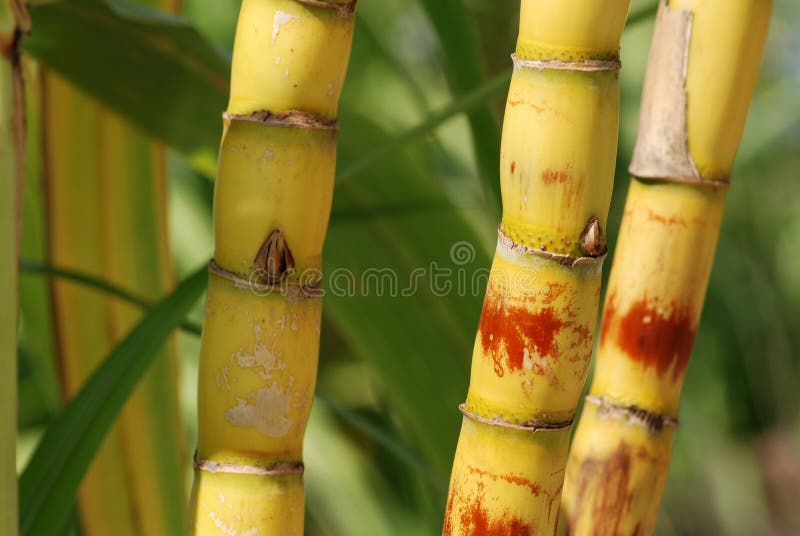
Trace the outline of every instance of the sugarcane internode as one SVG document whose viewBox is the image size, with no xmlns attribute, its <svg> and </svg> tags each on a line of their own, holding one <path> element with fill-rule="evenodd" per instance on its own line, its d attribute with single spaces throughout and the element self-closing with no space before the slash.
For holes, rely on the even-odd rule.
<svg viewBox="0 0 800 536">
<path fill-rule="evenodd" d="M 355 1 L 289 0 L 243 0 L 233 54 L 230 100 L 224 123 L 214 201 L 215 255 L 211 265 L 202 339 L 199 387 L 199 442 L 196 454 L 191 526 L 195 534 L 302 535 L 304 512 L 302 442 L 312 402 L 316 377 L 321 313 L 321 257 L 331 206 L 336 158 L 337 107 L 352 42 Z"/>
<path fill-rule="evenodd" d="M 615 168 L 619 99 L 618 90 L 619 42 L 628 9 L 628 0 L 608 2 L 522 0 L 520 32 L 513 60 L 514 68 L 504 119 L 500 174 L 504 211 L 473 353 L 471 379 L 466 402 L 462 407 L 463 422 L 453 467 L 444 528 L 446 535 L 552 534 L 556 528 L 571 425 L 591 357 L 600 293 L 601 266 L 606 250 L 604 232 Z"/>
<path fill-rule="evenodd" d="M 720 227 L 730 171 L 754 89 L 771 8 L 770 0 L 662 0 L 659 7 L 642 100 L 639 129 L 630 170 L 632 176 L 606 296 L 595 376 L 573 442 L 564 485 L 561 526 L 571 534 L 651 534 L 654 529 L 677 425 L 680 392 L 696 336 Z"/>
</svg>

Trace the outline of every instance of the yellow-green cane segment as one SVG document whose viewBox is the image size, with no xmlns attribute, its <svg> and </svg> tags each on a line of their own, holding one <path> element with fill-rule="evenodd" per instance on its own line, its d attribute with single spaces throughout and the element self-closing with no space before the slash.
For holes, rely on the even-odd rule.
<svg viewBox="0 0 800 536">
<path fill-rule="evenodd" d="M 234 47 L 230 101 L 224 120 L 214 202 L 215 256 L 212 262 L 202 335 L 199 390 L 199 434 L 192 503 L 192 530 L 194 534 L 238 534 L 299 535 L 303 534 L 304 502 L 302 446 L 316 382 L 321 314 L 321 254 L 331 208 L 336 160 L 337 109 L 352 44 L 355 2 L 300 0 L 244 0 L 241 8 Z"/>
<path fill-rule="evenodd" d="M 615 168 L 619 104 L 618 77 L 620 40 L 629 2 L 549 2 L 542 0 L 522 0 L 519 35 L 504 119 L 500 176 L 503 200 L 503 217 L 473 353 L 470 387 L 463 410 L 463 423 L 453 468 L 444 529 L 446 535 L 518 534 L 553 534 L 557 520 L 571 425 L 591 357 L 600 291 L 601 264 L 606 252 L 604 233 Z"/>
<path fill-rule="evenodd" d="M 730 172 L 754 90 L 771 9 L 770 0 L 674 0 L 660 4 L 647 72 L 637 142 L 630 170 L 632 176 L 606 296 L 596 368 L 587 403 L 573 441 L 563 496 L 561 529 L 571 534 L 651 534 L 655 527 L 677 423 L 680 394 L 702 310 L 720 228 Z"/>
</svg>

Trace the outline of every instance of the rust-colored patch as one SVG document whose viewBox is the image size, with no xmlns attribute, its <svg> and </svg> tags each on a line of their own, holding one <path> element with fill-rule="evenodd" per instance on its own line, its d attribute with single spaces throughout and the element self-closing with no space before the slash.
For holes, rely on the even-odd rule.
<svg viewBox="0 0 800 536">
<path fill-rule="evenodd" d="M 443 536 L 449 536 L 453 534 L 453 525 L 452 518 L 453 520 L 452 512 L 454 500 L 455 492 L 451 487 L 447 500 L 445 516 L 443 528 Z"/>
<path fill-rule="evenodd" d="M 482 312 L 479 327 L 483 351 L 493 359 L 495 372 L 499 377 L 505 373 L 502 349 L 505 349 L 507 369 L 512 371 L 521 370 L 524 365 L 525 350 L 536 353 L 541 357 L 558 358 L 558 346 L 556 337 L 561 330 L 567 324 L 553 307 L 546 307 L 537 312 L 533 313 L 523 307 L 505 305 L 502 300 L 487 295 Z"/>
<path fill-rule="evenodd" d="M 549 185 L 557 183 L 566 183 L 572 179 L 572 166 L 570 165 L 561 170 L 556 170 L 549 168 L 542 171 L 540 176 L 543 183 Z"/>
<path fill-rule="evenodd" d="M 673 302 L 667 310 L 671 310 L 667 317 L 658 306 L 658 302 L 642 299 L 633 304 L 623 316 L 617 318 L 617 312 L 613 307 L 605 312 L 604 325 L 601 332 L 605 338 L 613 323 L 617 345 L 634 360 L 647 368 L 653 367 L 659 375 L 663 375 L 672 367 L 673 380 L 677 380 L 684 372 L 688 363 L 696 333 L 696 327 L 688 306 Z"/>
<path fill-rule="evenodd" d="M 572 348 L 588 347 L 590 354 L 592 349 L 593 335 L 591 330 L 586 325 L 575 325 L 570 327 L 576 336 L 576 341 L 572 344 Z"/>
<path fill-rule="evenodd" d="M 566 193 L 565 204 L 567 208 L 569 208 L 576 204 L 578 204 L 584 195 L 585 184 L 585 180 L 571 180 L 571 181 Z M 572 173 L 571 166 L 570 168 L 569 168 Z"/>
<path fill-rule="evenodd" d="M 516 164 L 515 166 L 515 161 L 512 161 L 510 166 L 510 170 L 512 174 L 515 172 Z"/>
<path fill-rule="evenodd" d="M 662 215 L 656 213 L 652 210 L 648 208 L 648 220 L 654 221 L 670 226 L 680 225 L 685 227 L 687 225 L 685 220 L 675 215 L 673 215 L 668 218 Z"/>
<path fill-rule="evenodd" d="M 515 107 L 519 105 L 520 104 L 524 103 L 524 101 L 520 99 L 516 100 L 511 100 L 507 103 L 512 107 Z"/>
<path fill-rule="evenodd" d="M 579 471 L 579 483 L 575 509 L 571 512 L 569 521 L 570 531 L 574 531 L 583 514 L 584 506 L 590 506 L 590 521 L 583 520 L 583 526 L 592 527 L 592 534 L 599 536 L 616 536 L 630 498 L 628 489 L 631 469 L 631 458 L 629 446 L 623 441 L 609 457 L 600 459 L 594 458 L 587 458 L 582 461 Z M 586 500 L 592 501 L 590 505 L 583 505 Z"/>
<path fill-rule="evenodd" d="M 479 475 L 482 477 L 487 477 L 493 480 L 501 480 L 519 486 L 528 488 L 534 496 L 539 496 L 542 491 L 541 487 L 536 483 L 523 477 L 513 475 L 497 474 L 472 466 L 468 466 L 467 468 L 470 473 Z"/>
<path fill-rule="evenodd" d="M 491 518 L 480 497 L 475 500 L 471 502 L 462 510 L 460 518 L 461 533 L 473 536 L 529 536 L 534 534 L 533 526 L 507 512 L 498 518 Z"/>
<path fill-rule="evenodd" d="M 542 303 L 546 305 L 551 305 L 555 301 L 565 294 L 568 288 L 567 284 L 559 283 L 549 283 L 542 293 Z"/>
<path fill-rule="evenodd" d="M 641 532 L 641 523 L 637 523 L 633 531 L 631 536 L 640 536 Z"/>
</svg>

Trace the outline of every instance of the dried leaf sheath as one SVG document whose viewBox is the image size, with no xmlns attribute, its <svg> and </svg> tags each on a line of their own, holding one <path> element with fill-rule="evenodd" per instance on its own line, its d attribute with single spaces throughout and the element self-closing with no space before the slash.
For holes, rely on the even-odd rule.
<svg viewBox="0 0 800 536">
<path fill-rule="evenodd" d="M 304 504 L 302 442 L 312 402 L 317 370 L 321 305 L 316 289 L 321 277 L 321 253 L 331 207 L 336 159 L 337 107 L 351 48 L 355 3 L 284 0 L 244 0 L 241 9 L 234 48 L 231 94 L 220 152 L 214 202 L 215 258 L 211 265 L 202 340 L 199 386 L 199 440 L 192 505 L 194 534 L 231 534 L 299 535 L 303 533 Z"/>
</svg>

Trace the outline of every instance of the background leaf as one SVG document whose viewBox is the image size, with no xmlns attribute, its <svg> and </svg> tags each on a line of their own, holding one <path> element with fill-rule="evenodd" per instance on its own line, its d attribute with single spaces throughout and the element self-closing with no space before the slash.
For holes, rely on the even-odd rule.
<svg viewBox="0 0 800 536">
<path fill-rule="evenodd" d="M 225 107 L 228 92 L 229 60 L 183 20 L 143 6 L 118 0 L 62 0 L 31 7 L 31 18 L 34 29 L 24 41 L 25 50 L 46 65 L 105 104 L 126 116 L 148 133 L 186 154 L 192 163 L 209 176 L 213 176 L 221 128 L 221 114 Z"/>
<path fill-rule="evenodd" d="M 483 60 L 474 26 L 474 22 L 458 0 L 422 0 L 422 5 L 436 28 L 444 54 L 444 67 L 452 92 L 456 98 L 481 84 L 485 78 Z M 485 189 L 488 205 L 499 218 L 501 200 L 498 176 L 500 164 L 500 132 L 499 123 L 491 106 L 485 105 L 468 113 L 474 149 L 482 183 Z"/>
<path fill-rule="evenodd" d="M 181 283 L 171 294 L 159 302 L 109 355 L 80 391 L 50 424 L 20 480 L 20 530 L 22 535 L 54 534 L 63 530 L 70 516 L 77 487 L 104 437 L 138 381 L 147 369 L 153 356 L 201 295 L 207 282 L 206 268 L 203 267 Z"/>
</svg>

